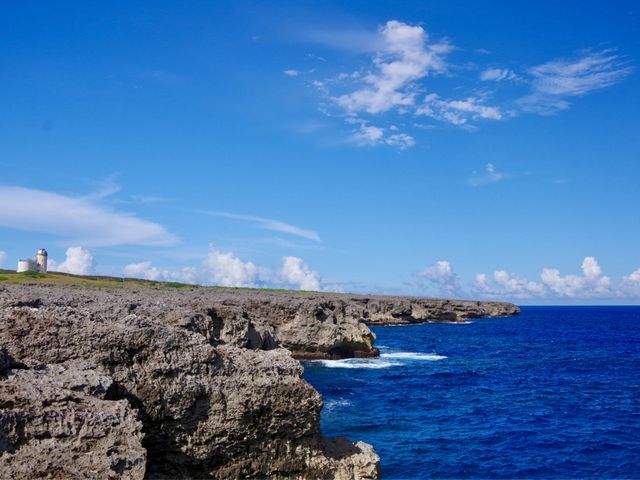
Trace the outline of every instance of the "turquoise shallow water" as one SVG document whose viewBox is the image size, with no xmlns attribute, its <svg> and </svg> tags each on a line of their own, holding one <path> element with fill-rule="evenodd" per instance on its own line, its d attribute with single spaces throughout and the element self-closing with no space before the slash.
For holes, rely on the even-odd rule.
<svg viewBox="0 0 640 480">
<path fill-rule="evenodd" d="M 640 307 L 524 307 L 521 316 L 478 320 L 466 325 L 440 324 L 374 328 L 382 354 L 379 359 L 305 362 L 305 378 L 324 395 L 322 426 L 325 436 L 341 435 L 373 444 L 381 457 L 383 478 L 640 478 Z"/>
</svg>

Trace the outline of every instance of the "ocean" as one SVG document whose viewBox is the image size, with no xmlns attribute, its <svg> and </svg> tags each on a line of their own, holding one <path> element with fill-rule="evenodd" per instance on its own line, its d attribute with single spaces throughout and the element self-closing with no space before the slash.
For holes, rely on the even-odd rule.
<svg viewBox="0 0 640 480">
<path fill-rule="evenodd" d="M 383 479 L 451 478 L 640 478 L 640 307 L 523 307 L 521 316 L 472 320 L 465 324 L 432 324 L 374 327 L 381 358 L 304 362 L 305 378 L 321 392 L 325 403 L 321 418 L 322 434 L 366 441 L 374 446 L 381 458 Z"/>
</svg>

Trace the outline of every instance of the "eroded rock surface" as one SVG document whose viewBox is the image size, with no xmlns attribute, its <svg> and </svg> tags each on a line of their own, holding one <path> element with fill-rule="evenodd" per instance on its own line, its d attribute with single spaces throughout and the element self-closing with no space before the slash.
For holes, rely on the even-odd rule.
<svg viewBox="0 0 640 480">
<path fill-rule="evenodd" d="M 0 477 L 20 479 L 53 478 L 141 479 L 145 476 L 146 452 L 142 445 L 142 424 L 128 402 L 106 400 L 107 393 L 113 382 L 109 377 L 93 369 L 87 363 L 77 362 L 47 366 L 35 364 L 31 368 L 12 360 L 4 349 L 0 353 L 4 366 L 20 366 L 3 370 L 0 380 Z"/>
<path fill-rule="evenodd" d="M 10 415 L 16 405 L 10 398 L 27 397 L 19 388 L 31 390 L 46 377 L 62 378 L 59 391 L 41 389 L 24 408 L 31 412 L 25 421 L 35 433 L 26 435 L 19 446 L 6 441 L 1 451 L 0 477 L 10 476 L 31 466 L 45 476 L 72 477 L 74 472 L 57 470 L 48 463 L 46 431 L 75 439 L 82 449 L 86 439 L 75 433 L 73 422 L 84 414 L 112 420 L 112 426 L 132 427 L 136 422 L 124 420 L 134 409 L 143 426 L 142 444 L 147 453 L 146 474 L 149 478 L 235 478 L 239 477 L 377 479 L 380 459 L 369 445 L 321 438 L 318 417 L 323 404 L 320 395 L 301 378 L 302 368 L 286 349 L 279 348 L 273 331 L 265 323 L 249 321 L 233 306 L 219 305 L 220 314 L 210 312 L 213 303 L 200 304 L 197 296 L 165 291 L 136 292 L 123 290 L 111 291 L 73 287 L 16 287 L 0 289 L 0 345 L 6 349 L 0 363 L 8 368 L 8 380 L 1 380 L 8 402 L 1 405 L 3 415 Z M 91 462 L 101 465 L 100 452 L 87 450 L 86 464 L 75 462 L 79 471 L 96 472 L 97 478 L 109 478 Z M 130 477 L 141 476 L 134 446 L 122 443 L 123 453 L 131 461 Z M 110 398 L 104 400 L 72 378 L 86 378 L 86 385 L 102 385 Z M 59 450 L 54 465 L 73 463 L 76 451 Z M 67 431 L 38 418 L 51 418 L 50 405 Z M 12 367 L 39 363 L 49 365 L 41 369 L 17 370 Z M 89 382 L 92 370 L 99 375 Z M 16 436 L 10 430 L 5 438 Z"/>
<path fill-rule="evenodd" d="M 330 294 L 290 294 L 208 289 L 109 289 L 73 286 L 9 286 L 0 287 L 0 412 L 3 426 L 0 435 L 0 477 L 20 477 L 141 478 L 292 478 L 376 479 L 379 475 L 379 458 L 367 443 L 322 438 L 319 423 L 322 398 L 301 376 L 302 368 L 296 358 L 329 358 L 375 355 L 374 336 L 366 325 L 460 320 L 471 317 L 514 314 L 519 312 L 512 304 Z"/>
</svg>

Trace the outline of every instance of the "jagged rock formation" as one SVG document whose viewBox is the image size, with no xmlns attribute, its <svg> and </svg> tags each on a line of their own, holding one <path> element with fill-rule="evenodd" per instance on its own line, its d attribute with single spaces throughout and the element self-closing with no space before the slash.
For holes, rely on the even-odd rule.
<svg viewBox="0 0 640 480">
<path fill-rule="evenodd" d="M 519 307 L 513 304 L 505 302 L 477 301 L 433 299 L 405 297 L 377 297 L 367 298 L 360 297 L 351 299 L 354 303 L 362 305 L 363 321 L 368 325 L 386 325 L 435 322 L 459 322 L 471 318 L 506 316 L 516 315 L 520 313 Z"/>
<path fill-rule="evenodd" d="M 0 346 L 6 349 L 0 356 L 0 418 L 7 419 L 0 430 L 0 477 L 23 477 L 31 470 L 41 476 L 73 476 L 81 471 L 94 478 L 126 477 L 131 478 L 235 478 L 239 477 L 377 479 L 380 461 L 370 445 L 339 439 L 323 439 L 320 433 L 319 414 L 323 404 L 319 394 L 301 378 L 302 366 L 293 358 L 328 358 L 375 355 L 374 335 L 365 324 L 454 321 L 476 316 L 515 314 L 519 309 L 510 304 L 328 294 L 291 294 L 203 289 L 103 289 L 73 286 L 0 286 Z M 62 447 L 49 455 L 53 443 Z"/>
<path fill-rule="evenodd" d="M 151 478 L 236 478 L 240 477 L 372 479 L 378 477 L 379 459 L 370 446 L 341 439 L 322 439 L 319 427 L 321 396 L 301 378 L 302 368 L 286 349 L 254 350 L 247 347 L 272 347 L 267 330 L 230 321 L 220 325 L 215 316 L 204 316 L 179 301 L 175 311 L 165 292 L 106 291 L 71 287 L 6 287 L 0 291 L 0 344 L 7 349 L 1 361 L 7 379 L 0 379 L 0 409 L 7 426 L 0 442 L 0 477 L 21 477 L 21 472 L 33 471 L 52 477 L 73 476 L 74 471 L 57 469 L 63 465 L 89 472 L 84 476 L 109 479 L 114 473 L 140 479 L 144 453 L 134 439 L 140 437 L 133 409 L 142 423 L 142 444 L 147 453 L 146 475 Z M 47 452 L 59 438 L 68 438 L 69 448 L 60 448 L 51 462 Z M 16 415 L 29 427 L 26 432 L 10 426 Z M 33 365 L 38 362 L 51 366 L 26 370 L 14 369 L 22 363 Z M 85 438 L 79 430 L 88 422 L 96 439 Z M 116 461 L 110 442 L 117 446 L 121 460 Z M 30 397 L 19 389 L 40 389 Z M 79 452 L 86 452 L 85 463 L 77 462 Z M 98 384 L 110 394 L 100 398 Z"/>
<path fill-rule="evenodd" d="M 0 477 L 20 479 L 52 478 L 143 479 L 145 470 L 146 452 L 142 445 L 142 424 L 128 402 L 107 400 L 108 391 L 113 382 L 109 377 L 81 362 L 72 362 L 50 366 L 33 364 L 31 368 L 12 359 L 4 349 L 0 349 L 0 373 L 6 377 L 0 383 Z"/>
</svg>

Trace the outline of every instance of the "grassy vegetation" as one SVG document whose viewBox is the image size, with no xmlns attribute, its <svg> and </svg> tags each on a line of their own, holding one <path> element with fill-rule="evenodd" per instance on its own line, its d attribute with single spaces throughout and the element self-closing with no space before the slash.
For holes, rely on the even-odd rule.
<svg viewBox="0 0 640 480">
<path fill-rule="evenodd" d="M 197 285 L 192 285 L 176 282 L 162 282 L 137 279 L 121 278 L 105 276 L 83 276 L 57 272 L 49 272 L 45 274 L 37 272 L 28 272 L 20 273 L 4 270 L 0 270 L 0 285 L 5 284 L 34 284 L 57 285 L 82 285 L 100 287 L 112 287 L 121 288 L 125 287 L 180 288 L 197 288 Z"/>
<path fill-rule="evenodd" d="M 177 282 L 165 282 L 139 279 L 104 276 L 83 276 L 57 272 L 50 272 L 46 273 L 32 272 L 17 273 L 13 271 L 0 269 L 0 286 L 10 284 L 71 285 L 117 288 L 149 288 L 172 289 L 198 288 L 217 289 L 231 291 L 256 291 L 268 293 L 295 294 L 307 294 L 316 292 L 287 290 L 283 289 L 232 287 L 219 287 L 215 286 L 207 287 Z"/>
</svg>

